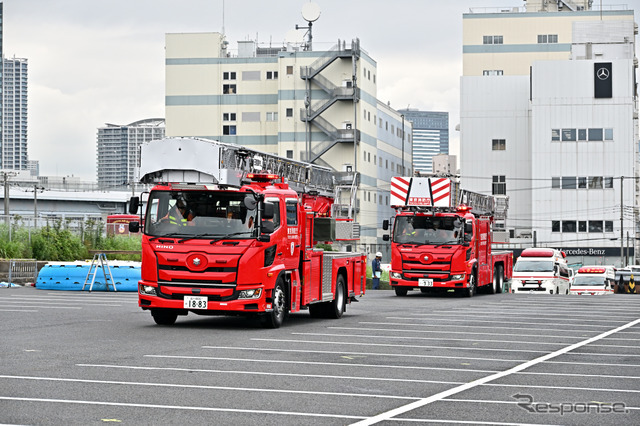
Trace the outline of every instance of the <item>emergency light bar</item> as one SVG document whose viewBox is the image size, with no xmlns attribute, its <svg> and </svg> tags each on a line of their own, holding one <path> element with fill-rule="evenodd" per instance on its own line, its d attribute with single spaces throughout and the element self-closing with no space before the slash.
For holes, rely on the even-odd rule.
<svg viewBox="0 0 640 426">
<path fill-rule="evenodd" d="M 261 173 L 247 173 L 246 177 L 254 181 L 259 182 L 266 182 L 276 180 L 280 178 L 280 176 L 275 174 Z"/>
<path fill-rule="evenodd" d="M 579 268 L 578 273 L 595 273 L 599 274 L 604 273 L 606 272 L 606 268 L 598 267 L 581 267 L 583 268 Z"/>
</svg>

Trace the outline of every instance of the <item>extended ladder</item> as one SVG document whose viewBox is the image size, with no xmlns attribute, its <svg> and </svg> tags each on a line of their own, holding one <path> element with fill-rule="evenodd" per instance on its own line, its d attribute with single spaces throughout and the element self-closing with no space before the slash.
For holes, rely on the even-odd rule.
<svg viewBox="0 0 640 426">
<path fill-rule="evenodd" d="M 112 286 L 114 291 L 117 291 L 110 268 L 108 264 L 107 259 L 105 253 L 95 253 L 87 275 L 82 288 L 83 292 L 85 288 L 89 283 L 89 289 L 90 293 L 95 282 L 95 281 L 98 268 L 101 268 L 103 272 L 105 285 L 107 292 L 110 284 Z"/>
</svg>

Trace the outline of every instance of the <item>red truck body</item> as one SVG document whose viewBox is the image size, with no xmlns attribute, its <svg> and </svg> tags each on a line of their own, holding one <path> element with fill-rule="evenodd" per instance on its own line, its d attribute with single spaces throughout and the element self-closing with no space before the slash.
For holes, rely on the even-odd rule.
<svg viewBox="0 0 640 426">
<path fill-rule="evenodd" d="M 392 178 L 392 203 L 397 211 L 391 236 L 391 258 L 390 283 L 398 296 L 405 296 L 409 290 L 418 289 L 424 292 L 453 290 L 471 297 L 478 289 L 492 293 L 502 291 L 503 280 L 511 278 L 513 266 L 512 251 L 492 252 L 492 226 L 494 218 L 492 204 L 485 196 L 461 191 L 456 183 L 449 179 L 439 178 Z M 461 196 L 465 196 L 466 204 L 456 205 Z M 477 209 L 471 206 L 475 204 L 480 204 Z M 388 230 L 388 222 L 382 226 Z"/>
<path fill-rule="evenodd" d="M 279 176 L 266 173 L 254 174 L 244 173 L 245 184 L 238 187 L 211 184 L 159 183 L 149 192 L 142 241 L 142 267 L 139 285 L 139 307 L 150 311 L 157 324 L 172 325 L 178 316 L 193 313 L 201 315 L 239 315 L 260 317 L 264 326 L 278 328 L 289 313 L 307 309 L 316 317 L 340 318 L 349 303 L 365 293 L 366 256 L 359 253 L 326 251 L 314 247 L 318 241 L 331 239 L 336 220 L 331 217 L 332 198 L 311 192 L 297 193 Z M 182 208 L 178 216 L 175 212 L 177 206 Z M 139 204 L 139 200 L 132 200 L 132 205 Z"/>
</svg>

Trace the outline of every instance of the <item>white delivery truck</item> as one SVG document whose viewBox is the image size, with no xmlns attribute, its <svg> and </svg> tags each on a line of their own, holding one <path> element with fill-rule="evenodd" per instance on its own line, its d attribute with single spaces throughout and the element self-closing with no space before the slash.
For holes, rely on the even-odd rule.
<svg viewBox="0 0 640 426">
<path fill-rule="evenodd" d="M 524 250 L 518 258 L 513 268 L 513 274 L 511 283 L 512 293 L 569 294 L 570 286 L 570 281 L 574 272 L 568 267 L 565 253 L 559 250 L 550 248 L 529 248 Z"/>
<path fill-rule="evenodd" d="M 582 266 L 578 271 L 573 279 L 573 283 L 571 287 L 570 293 L 576 295 L 606 295 L 614 293 L 616 270 L 614 266 Z"/>
</svg>

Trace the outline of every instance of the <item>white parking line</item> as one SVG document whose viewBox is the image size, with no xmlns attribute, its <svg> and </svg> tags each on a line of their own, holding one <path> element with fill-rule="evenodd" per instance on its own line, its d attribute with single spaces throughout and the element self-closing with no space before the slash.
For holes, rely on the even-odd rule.
<svg viewBox="0 0 640 426">
<path fill-rule="evenodd" d="M 470 382 L 406 405 L 380 414 L 354 424 L 359 426 L 370 425 L 383 421 L 385 421 L 397 416 L 443 399 L 469 389 L 479 386 L 488 384 L 493 381 L 524 370 L 538 364 L 599 340 L 607 336 L 640 323 L 640 318 L 611 330 L 605 332 L 599 335 L 560 349 L 554 352 L 516 366 L 507 370 Z M 528 386 L 516 385 L 523 389 Z M 559 387 L 553 387 L 555 390 Z"/>
<path fill-rule="evenodd" d="M 424 333 L 435 334 L 439 333 L 448 334 L 460 334 L 469 335 L 469 331 L 441 331 L 435 330 L 413 329 L 401 328 L 403 329 L 383 328 L 350 327 L 330 326 L 327 329 L 340 330 L 376 331 L 411 333 Z M 580 339 L 586 336 L 548 335 L 550 334 L 533 334 L 511 333 L 506 333 L 500 332 L 499 336 L 540 337 L 548 338 L 550 337 L 554 338 L 573 339 Z M 487 332 L 485 333 L 474 330 L 473 335 L 486 335 L 495 336 L 496 332 Z"/>
<path fill-rule="evenodd" d="M 478 329 L 478 325 L 465 325 L 453 323 L 448 324 L 442 323 L 418 323 L 414 322 L 410 323 L 384 322 L 377 322 L 363 321 L 359 324 L 378 325 L 407 326 L 424 328 L 427 327 L 447 328 L 451 327 L 458 328 L 474 328 L 474 333 Z M 522 330 L 530 330 L 549 331 L 548 324 L 547 327 L 541 328 L 519 327 L 514 327 L 504 324 L 504 327 L 491 326 L 495 329 Z M 602 330 L 580 330 L 579 333 L 600 333 Z"/>
<path fill-rule="evenodd" d="M 441 400 L 441 402 L 454 402 L 458 403 L 461 402 L 465 403 L 494 404 L 501 404 L 514 405 L 520 403 L 517 401 L 510 401 L 486 400 L 462 399 L 450 398 L 446 398 Z M 640 407 L 630 407 L 625 405 L 625 410 L 640 410 Z M 536 401 L 536 403 L 547 404 L 552 404 L 551 402 L 545 401 Z"/>
<path fill-rule="evenodd" d="M 26 298 L 23 300 L 12 299 L 9 300 L 7 299 L 1 301 L 0 303 L 13 305 L 26 303 L 25 302 L 26 299 L 30 303 L 37 303 L 38 305 L 49 306 L 54 306 L 68 304 L 78 304 L 78 301 L 68 301 L 64 300 L 58 301 L 50 301 L 36 300 L 32 298 Z M 121 304 L 109 304 L 101 302 L 91 301 L 82 301 L 83 306 L 100 306 L 117 307 L 124 306 Z"/>
<path fill-rule="evenodd" d="M 340 355 L 369 356 L 399 357 L 402 358 L 431 358 L 451 360 L 451 358 L 437 355 L 411 354 L 384 353 L 366 352 L 336 351 L 307 350 L 272 348 L 238 347 L 212 346 L 203 346 L 202 349 L 221 349 L 247 351 L 268 351 L 279 352 L 308 353 L 325 354 Z M 465 356 L 463 360 L 498 362 L 523 362 L 528 361 L 523 359 L 505 359 L 487 358 L 469 357 Z"/>
<path fill-rule="evenodd" d="M 417 397 L 412 397 L 393 395 L 352 393 L 340 392 L 311 391 L 284 389 L 256 388 L 201 385 L 164 383 L 137 382 L 106 380 L 81 379 L 71 378 L 45 377 L 34 376 L 0 375 L 0 378 L 5 379 L 60 382 L 102 384 L 132 386 L 173 388 L 218 390 L 248 392 L 273 393 L 301 394 L 331 396 L 342 396 L 387 399 L 414 400 L 420 399 Z"/>
<path fill-rule="evenodd" d="M 502 352 L 540 353 L 544 354 L 548 354 L 548 351 L 544 351 L 512 349 L 507 349 L 503 348 L 497 349 L 493 348 L 467 347 L 432 346 L 420 345 L 408 345 L 392 343 L 385 344 L 381 343 L 346 342 L 341 342 L 305 340 L 280 339 L 252 338 L 251 340 L 256 341 L 281 342 L 284 343 L 304 343 L 328 345 L 328 344 L 345 346 L 349 345 L 362 346 L 387 347 L 404 348 L 438 349 L 452 349 L 458 351 L 466 350 L 475 351 Z"/>
<path fill-rule="evenodd" d="M 440 381 L 434 381 L 414 379 L 385 378 L 379 377 L 367 377 L 353 376 L 331 375 L 309 374 L 286 373 L 278 372 L 264 372 L 241 370 L 200 369 L 194 368 L 161 367 L 139 366 L 131 366 L 104 364 L 75 364 L 76 366 L 85 367 L 124 369 L 138 370 L 159 371 L 197 372 L 223 374 L 237 374 L 267 376 L 277 376 L 303 378 L 324 378 L 333 380 L 338 379 L 342 379 L 371 381 L 430 384 L 458 385 L 464 382 Z"/>
<path fill-rule="evenodd" d="M 401 319 L 405 320 L 409 319 L 416 320 L 423 320 L 429 318 L 434 318 L 440 321 L 449 318 L 454 319 L 457 321 L 461 321 L 465 320 L 465 317 L 460 315 L 452 315 L 424 314 L 416 317 L 386 317 L 389 319 Z M 473 315 L 471 320 L 475 323 L 481 322 L 484 323 L 516 324 L 537 325 L 547 325 L 549 324 L 544 322 L 520 321 L 513 321 L 509 320 L 508 322 L 502 319 L 496 319 L 490 320 L 478 319 Z M 582 320 L 577 324 L 567 321 L 565 316 L 565 318 L 562 325 L 574 327 L 609 327 L 605 325 L 601 326 L 581 323 L 587 320 Z M 625 323 L 625 320 L 617 320 L 604 318 L 599 320 L 591 320 L 596 322 L 609 323 L 616 322 L 621 323 Z"/>
<path fill-rule="evenodd" d="M 328 414 L 301 412 L 293 412 L 266 410 L 237 409 L 208 407 L 165 405 L 115 402 L 79 400 L 52 399 L 42 398 L 34 398 L 12 397 L 0 396 L 0 400 L 53 403 L 74 404 L 125 407 L 150 408 L 201 411 L 241 413 L 258 414 L 266 414 L 292 416 L 328 418 L 351 419 L 363 419 L 363 416 L 353 416 L 338 414 Z"/>
<path fill-rule="evenodd" d="M 5 312 L 40 312 L 37 310 L 17 309 L 0 309 L 0 311 Z"/>
<path fill-rule="evenodd" d="M 292 335 L 314 336 L 335 337 L 353 337 L 371 339 L 390 339 L 415 340 L 419 341 L 422 340 L 451 341 L 472 342 L 495 343 L 521 344 L 538 345 L 550 345 L 561 346 L 565 344 L 564 342 L 550 342 L 528 341 L 504 340 L 482 339 L 465 339 L 457 338 L 435 337 L 410 336 L 396 335 L 392 336 L 386 335 L 360 334 L 341 334 L 319 333 L 309 333 L 293 332 Z"/>
<path fill-rule="evenodd" d="M 417 317 L 432 316 L 432 315 L 441 316 L 450 316 L 456 312 L 459 312 L 459 315 L 470 315 L 476 318 L 482 318 L 487 317 L 494 318 L 498 316 L 502 319 L 507 319 L 511 316 L 516 316 L 519 318 L 527 317 L 527 312 L 531 312 L 530 316 L 537 319 L 548 318 L 567 318 L 567 312 L 549 313 L 545 313 L 534 310 L 521 310 L 509 311 L 504 311 L 492 310 L 489 312 L 486 310 L 479 310 L 475 311 L 469 310 L 464 310 L 458 311 L 454 310 L 440 311 L 432 311 L 428 314 L 412 314 Z M 593 315 L 585 313 L 584 315 L 571 312 L 571 318 L 593 318 Z M 580 321 L 600 322 L 612 320 L 606 318 L 600 319 L 581 319 Z M 629 312 L 629 316 L 633 317 L 637 316 L 637 312 Z M 615 322 L 626 322 L 622 320 L 618 320 Z"/>
<path fill-rule="evenodd" d="M 35 305 L 34 306 L 28 305 L 21 305 L 18 307 L 23 308 L 30 308 L 51 309 L 73 309 L 77 310 L 84 309 L 81 307 L 75 307 L 59 306 L 55 306 Z M 14 305 L 10 305 L 6 307 L 17 307 Z M 0 306 L 4 306 L 1 304 L 4 302 L 0 301 Z"/>
<path fill-rule="evenodd" d="M 427 370 L 450 371 L 485 373 L 492 373 L 500 370 L 481 370 L 461 368 L 432 367 L 416 366 L 381 365 L 375 364 L 342 363 L 338 362 L 325 362 L 303 361 L 280 360 L 268 359 L 254 359 L 238 358 L 220 357 L 198 356 L 163 355 L 144 355 L 145 357 L 158 358 L 183 359 L 212 360 L 232 361 L 243 362 L 250 362 L 278 364 L 319 365 L 356 367 L 377 368 L 375 369 L 383 368 L 403 370 Z"/>
</svg>

